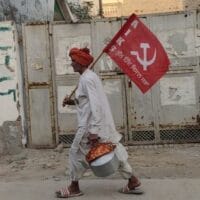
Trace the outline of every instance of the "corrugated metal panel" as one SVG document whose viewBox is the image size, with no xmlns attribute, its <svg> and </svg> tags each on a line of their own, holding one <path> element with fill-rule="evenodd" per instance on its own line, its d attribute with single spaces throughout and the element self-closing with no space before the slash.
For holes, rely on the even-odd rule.
<svg viewBox="0 0 200 200">
<path fill-rule="evenodd" d="M 65 78 L 56 81 L 57 89 L 57 112 L 58 126 L 58 130 L 60 134 L 69 134 L 74 133 L 77 127 L 77 123 L 76 110 L 75 106 L 68 106 L 62 107 L 62 102 L 64 98 L 66 95 L 70 95 L 73 89 L 75 88 L 78 81 L 78 79 L 77 78 L 63 77 Z"/>
<path fill-rule="evenodd" d="M 50 147 L 55 145 L 55 133 L 54 110 L 53 91 L 51 74 L 50 59 L 50 53 L 49 36 L 48 25 L 23 25 L 24 50 L 24 58 L 26 87 L 27 107 L 29 131 L 29 145 L 36 147 Z"/>
<path fill-rule="evenodd" d="M 126 117 L 125 102 L 126 102 L 124 90 L 123 91 L 124 85 L 124 76 L 116 75 L 112 76 L 106 75 L 108 76 L 103 75 L 105 76 L 101 76 L 103 83 L 105 92 L 108 98 L 113 116 L 114 120 L 117 130 L 124 133 L 125 132 L 126 122 Z"/>
<path fill-rule="evenodd" d="M 147 92 L 146 94 L 142 94 L 135 85 L 132 84 L 134 83 L 129 82 L 129 87 L 128 89 L 130 93 L 130 100 L 128 103 L 129 105 L 131 118 L 130 119 L 132 123 L 131 122 L 131 127 L 140 129 L 144 128 L 148 129 L 154 126 L 154 110 L 152 100 L 153 102 L 152 95 L 153 95 L 152 92 Z"/>
<path fill-rule="evenodd" d="M 122 23 L 121 19 L 117 21 L 113 20 L 111 21 L 105 20 L 103 21 L 97 21 L 91 24 L 92 32 L 92 48 L 94 56 L 95 57 L 99 56 L 99 55 L 104 47 L 112 38 L 120 28 Z M 99 60 L 95 66 L 94 70 L 98 72 L 105 72 L 116 71 L 118 68 L 114 62 L 110 58 L 110 57 L 105 54 L 99 59 Z"/>
<path fill-rule="evenodd" d="M 86 46 L 91 49 L 91 33 L 90 24 L 76 24 L 72 25 L 66 24 L 62 24 L 58 25 L 54 25 L 53 28 L 53 35 L 54 53 L 55 63 L 56 75 L 60 76 L 61 75 L 74 74 L 73 70 L 70 65 L 71 62 L 69 57 L 67 56 L 69 53 L 69 49 L 72 47 L 82 47 Z"/>
<path fill-rule="evenodd" d="M 35 146 L 36 147 L 40 146 L 43 147 L 47 146 L 48 147 L 52 145 L 53 141 L 52 131 L 51 122 L 51 112 L 50 103 L 51 105 L 50 99 L 50 95 L 48 87 L 43 89 L 41 88 L 39 89 L 30 89 L 29 92 L 29 99 L 30 105 L 29 110 L 30 108 L 30 134 L 31 132 L 30 142 L 31 146 Z"/>
<path fill-rule="evenodd" d="M 186 67 L 192 68 L 197 65 L 197 58 L 195 49 L 196 49 L 195 39 L 196 23 L 196 12 L 194 11 L 192 12 L 175 14 L 159 16 L 150 16 L 149 19 L 149 25 L 150 29 L 154 32 L 165 47 L 165 48 L 167 52 L 170 57 L 172 67 L 181 70 Z M 175 19 L 176 23 L 173 23 Z"/>
<path fill-rule="evenodd" d="M 198 75 L 194 73 L 188 74 L 190 73 L 183 73 L 181 74 L 171 74 L 167 76 L 160 81 L 160 91 L 159 116 L 159 123 L 161 128 L 164 128 L 168 126 L 179 125 L 179 126 L 192 125 L 196 125 L 197 123 L 196 117 L 199 113 L 198 106 L 198 99 L 195 84 L 197 81 L 196 76 Z"/>
<path fill-rule="evenodd" d="M 49 48 L 48 29 L 48 25 L 37 25 L 33 26 L 26 26 L 26 51 L 27 55 L 26 59 L 29 66 L 27 70 L 28 70 L 28 78 L 29 84 L 33 84 L 38 82 L 43 83 L 49 83 L 51 79 L 50 67 L 49 54 Z"/>
<path fill-rule="evenodd" d="M 196 49 L 196 39 L 195 35 L 197 22 L 196 11 L 193 12 L 189 12 L 185 14 L 180 14 L 172 15 L 172 17 L 169 17 L 169 21 L 165 25 L 166 28 L 163 27 L 162 32 L 159 34 L 160 38 L 166 38 L 161 40 L 165 46 L 169 54 L 172 65 L 170 72 L 164 78 L 160 80 L 159 88 L 160 92 L 159 105 L 158 109 L 159 117 L 159 125 L 161 129 L 168 125 L 172 127 L 177 126 L 198 125 L 197 118 L 199 111 L 199 103 L 198 99 L 199 93 L 198 88 L 196 87 L 199 83 L 199 76 L 198 69 L 199 67 L 197 54 Z M 173 26 L 171 25 L 171 30 L 167 28 L 170 26 L 170 25 L 167 24 L 174 24 Z M 167 18 L 163 16 L 159 20 L 164 21 L 163 17 Z M 174 18 L 176 19 L 176 23 L 174 23 Z"/>
</svg>

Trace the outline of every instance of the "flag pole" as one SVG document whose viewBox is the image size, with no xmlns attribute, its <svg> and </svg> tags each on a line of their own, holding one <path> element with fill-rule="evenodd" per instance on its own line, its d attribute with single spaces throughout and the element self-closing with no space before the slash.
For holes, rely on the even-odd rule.
<svg viewBox="0 0 200 200">
<path fill-rule="evenodd" d="M 104 51 L 102 51 L 92 64 L 88 67 L 88 69 L 92 69 L 94 66 L 98 61 L 101 57 L 103 55 Z M 71 93 L 68 98 L 71 99 L 71 98 L 77 89 L 78 87 L 77 85 L 75 88 Z"/>
</svg>

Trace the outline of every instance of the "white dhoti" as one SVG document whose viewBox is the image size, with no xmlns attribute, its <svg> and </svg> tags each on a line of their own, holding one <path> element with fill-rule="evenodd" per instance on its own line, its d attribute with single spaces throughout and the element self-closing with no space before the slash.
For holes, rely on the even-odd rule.
<svg viewBox="0 0 200 200">
<path fill-rule="evenodd" d="M 69 151 L 69 164 L 70 172 L 69 176 L 71 181 L 76 181 L 80 180 L 83 176 L 83 175 L 89 168 L 89 166 L 85 158 L 85 157 L 89 150 L 89 146 L 87 143 L 87 139 L 88 133 L 86 132 L 86 128 L 82 127 L 80 128 L 79 128 L 76 134 L 72 145 Z M 128 179 L 133 175 L 132 168 L 128 162 L 128 156 L 127 152 L 125 148 L 122 144 L 118 142 L 115 149 L 115 153 L 118 158 L 120 162 L 120 165 L 118 170 L 124 179 Z"/>
</svg>

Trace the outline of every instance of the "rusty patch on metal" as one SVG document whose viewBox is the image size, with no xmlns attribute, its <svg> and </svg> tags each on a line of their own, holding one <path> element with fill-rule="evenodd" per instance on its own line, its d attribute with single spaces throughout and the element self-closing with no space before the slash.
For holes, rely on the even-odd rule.
<svg viewBox="0 0 200 200">
<path fill-rule="evenodd" d="M 31 88 L 31 87 L 44 86 L 49 86 L 49 83 L 45 82 L 31 82 L 33 83 L 29 83 L 28 87 Z"/>
<path fill-rule="evenodd" d="M 159 126 L 161 129 L 174 127 L 174 125 L 172 124 L 162 125 L 164 124 L 159 124 Z M 176 128 L 178 128 L 177 126 Z"/>
<path fill-rule="evenodd" d="M 29 25 L 45 25 L 50 24 L 48 22 L 40 21 L 31 21 L 33 22 L 28 22 L 25 24 L 26 26 Z"/>
<path fill-rule="evenodd" d="M 192 125 L 188 124 L 180 125 L 166 124 L 168 125 L 159 124 L 160 129 L 174 129 L 172 130 L 177 129 L 177 130 L 180 129 L 199 129 L 200 127 L 199 125 Z"/>
<path fill-rule="evenodd" d="M 148 125 L 153 126 L 154 126 L 154 122 L 153 121 Z"/>
<path fill-rule="evenodd" d="M 197 122 L 200 126 L 200 115 L 198 115 L 196 116 Z"/>
</svg>

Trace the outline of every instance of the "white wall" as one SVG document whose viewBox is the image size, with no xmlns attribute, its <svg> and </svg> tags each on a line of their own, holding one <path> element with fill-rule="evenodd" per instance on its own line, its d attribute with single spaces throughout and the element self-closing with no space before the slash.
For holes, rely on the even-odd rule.
<svg viewBox="0 0 200 200">
<path fill-rule="evenodd" d="M 18 50 L 15 43 L 16 39 L 14 35 L 14 31 L 15 29 L 13 24 L 9 21 L 10 22 L 0 22 L 0 108 L 0 126 L 2 125 L 4 121 L 15 121 L 17 118 L 19 114 L 17 109 L 18 97 L 17 84 L 18 80 L 17 76 L 18 56 L 17 57 L 18 51 L 16 50 Z"/>
<path fill-rule="evenodd" d="M 0 19 L 6 20 L 10 20 L 11 19 L 20 24 L 20 23 L 24 22 L 37 20 L 40 21 L 52 21 L 54 16 L 54 1 L 56 0 L 9 0 L 11 1 L 5 0 L 0 0 Z M 4 14 L 5 10 L 8 14 L 8 16 L 5 16 Z"/>
</svg>

